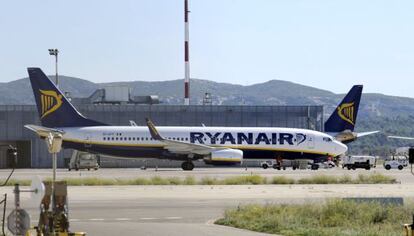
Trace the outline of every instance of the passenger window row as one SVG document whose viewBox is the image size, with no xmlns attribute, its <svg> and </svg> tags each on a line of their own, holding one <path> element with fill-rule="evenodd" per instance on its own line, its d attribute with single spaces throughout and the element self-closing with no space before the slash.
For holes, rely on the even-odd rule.
<svg viewBox="0 0 414 236">
<path fill-rule="evenodd" d="M 155 140 L 151 137 L 152 138 L 144 137 L 103 137 L 103 140 L 106 141 L 142 141 Z M 168 140 L 186 141 L 188 141 L 188 138 L 171 137 L 167 137 Z"/>
</svg>

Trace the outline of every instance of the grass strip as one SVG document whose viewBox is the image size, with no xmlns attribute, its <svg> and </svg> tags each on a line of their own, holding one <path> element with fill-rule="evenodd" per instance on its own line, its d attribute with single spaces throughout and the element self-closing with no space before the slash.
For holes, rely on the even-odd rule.
<svg viewBox="0 0 414 236">
<path fill-rule="evenodd" d="M 322 204 L 284 205 L 252 205 L 240 206 L 235 209 L 230 209 L 225 212 L 224 218 L 220 219 L 215 222 L 217 224 L 235 227 L 259 232 L 284 235 L 285 236 L 312 236 L 316 235 L 321 236 L 381 236 L 385 235 L 390 236 L 400 236 L 402 233 L 402 224 L 412 222 L 411 216 L 414 209 L 413 205 L 403 206 L 387 204 L 382 204 L 375 202 L 358 203 L 351 201 L 334 199 Z"/>
<path fill-rule="evenodd" d="M 276 176 L 272 178 L 268 178 L 258 175 L 235 176 L 222 179 L 217 178 L 205 177 L 198 180 L 191 176 L 188 176 L 184 178 L 176 177 L 164 177 L 156 176 L 149 178 L 142 178 L 124 179 L 116 178 L 112 179 L 106 178 L 89 177 L 85 178 L 67 178 L 63 179 L 70 186 L 98 186 L 121 185 L 263 185 L 267 184 L 278 185 L 307 184 L 392 184 L 396 183 L 396 179 L 392 177 L 377 173 L 366 175 L 361 174 L 354 178 L 348 175 L 339 176 L 317 175 L 309 177 L 297 179 L 290 178 L 283 176 Z M 29 180 L 20 180 L 12 179 L 8 182 L 8 186 L 12 186 L 17 183 L 23 186 L 28 186 L 32 182 Z"/>
</svg>

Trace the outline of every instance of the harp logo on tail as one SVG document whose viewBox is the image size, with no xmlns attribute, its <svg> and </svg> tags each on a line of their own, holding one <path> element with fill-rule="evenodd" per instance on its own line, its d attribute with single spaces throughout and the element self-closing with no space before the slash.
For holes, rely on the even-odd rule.
<svg viewBox="0 0 414 236">
<path fill-rule="evenodd" d="M 345 103 L 338 107 L 338 114 L 340 117 L 340 118 L 349 123 L 353 125 L 354 125 L 355 120 L 354 119 L 354 102 L 350 103 Z"/>
<path fill-rule="evenodd" d="M 58 95 L 55 91 L 49 90 L 40 90 L 41 110 L 41 119 L 52 113 L 58 109 L 62 104 L 62 95 Z"/>
</svg>

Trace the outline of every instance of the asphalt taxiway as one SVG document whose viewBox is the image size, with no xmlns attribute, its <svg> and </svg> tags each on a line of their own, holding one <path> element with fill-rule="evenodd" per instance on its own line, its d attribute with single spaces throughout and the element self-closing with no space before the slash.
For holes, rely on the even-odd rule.
<svg viewBox="0 0 414 236">
<path fill-rule="evenodd" d="M 81 187 L 69 187 L 69 199 L 71 226 L 71 230 L 86 231 L 90 235 L 148 235 L 155 236 L 168 235 L 172 236 L 179 235 L 231 235 L 244 236 L 265 235 L 248 231 L 213 225 L 214 220 L 222 216 L 225 209 L 236 207 L 243 204 L 254 203 L 266 204 L 271 203 L 284 203 L 289 204 L 296 203 L 319 202 L 332 198 L 357 197 L 403 197 L 406 202 L 414 200 L 413 184 L 396 184 L 388 185 L 380 184 L 378 185 L 255 185 L 233 186 L 107 186 Z M 37 206 L 30 200 L 29 195 L 22 194 L 22 207 L 29 210 L 34 224 L 37 218 Z M 12 188 L 8 187 L 4 190 L 12 197 Z M 12 203 L 9 203 L 9 213 Z"/>
<path fill-rule="evenodd" d="M 402 183 L 414 183 L 414 178 L 410 171 L 409 167 L 402 170 L 394 169 L 390 170 L 386 170 L 381 166 L 370 170 L 360 169 L 354 170 L 350 170 L 339 168 L 312 170 L 293 170 L 289 168 L 285 170 L 266 169 L 258 168 L 197 168 L 192 171 L 184 171 L 179 168 L 151 168 L 144 170 L 137 168 L 109 168 L 89 171 L 85 170 L 78 171 L 63 169 L 57 169 L 57 178 L 87 178 L 87 177 L 128 179 L 141 177 L 144 178 L 150 178 L 155 176 L 166 177 L 183 177 L 190 176 L 199 179 L 206 177 L 223 179 L 227 177 L 245 175 L 260 175 L 266 177 L 283 176 L 294 179 L 305 178 L 317 175 L 339 176 L 348 175 L 352 177 L 356 177 L 361 174 L 365 174 L 378 173 L 394 177 L 398 181 Z M 51 169 L 17 169 L 13 175 L 14 179 L 30 179 L 37 175 L 43 179 L 51 177 Z M 2 169 L 0 172 L 0 179 L 6 178 L 10 170 Z"/>
<path fill-rule="evenodd" d="M 138 169 L 103 169 L 95 171 L 70 172 L 61 168 L 58 172 L 58 178 L 77 177 L 129 178 L 158 176 L 165 177 L 176 176 L 180 177 L 191 176 L 197 178 L 210 177 L 223 178 L 233 176 L 257 174 L 269 177 L 282 175 L 294 178 L 298 178 L 321 174 L 332 175 L 339 175 L 348 174 L 352 176 L 376 172 L 396 177 L 402 183 L 396 184 L 354 185 L 251 185 L 227 186 L 118 186 L 69 187 L 69 200 L 71 227 L 72 231 L 86 231 L 90 235 L 147 235 L 151 236 L 200 235 L 232 235 L 243 236 L 266 235 L 243 230 L 214 225 L 214 219 L 222 217 L 225 210 L 242 204 L 255 203 L 263 204 L 270 203 L 295 203 L 318 202 L 333 198 L 356 197 L 402 197 L 407 202 L 412 202 L 414 198 L 414 177 L 410 173 L 408 169 L 387 171 L 381 168 L 369 171 L 363 170 L 350 171 L 339 169 L 331 169 L 315 171 L 307 170 L 288 170 L 282 171 L 254 168 L 243 169 L 239 168 L 205 168 L 187 172 L 177 169 L 142 170 Z M 17 170 L 13 178 L 28 179 L 35 175 L 45 178 L 51 176 L 51 171 L 43 168 L 33 170 Z M 30 194 L 23 194 L 21 203 L 23 208 L 28 209 L 32 217 L 32 224 L 36 223 L 38 206 L 30 200 Z M 9 199 L 13 199 L 12 187 L 3 187 L 3 191 L 8 193 Z M 6 176 L 8 170 L 0 170 L 2 179 Z M 8 207 L 8 214 L 13 204 L 13 200 L 9 200 Z"/>
</svg>

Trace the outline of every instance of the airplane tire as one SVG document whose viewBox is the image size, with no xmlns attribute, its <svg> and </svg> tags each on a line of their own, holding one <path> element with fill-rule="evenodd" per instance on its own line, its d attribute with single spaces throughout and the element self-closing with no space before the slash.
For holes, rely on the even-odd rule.
<svg viewBox="0 0 414 236">
<path fill-rule="evenodd" d="M 267 164 L 263 164 L 262 167 L 263 169 L 267 169 L 268 167 L 268 165 Z"/>
<path fill-rule="evenodd" d="M 185 161 L 187 162 L 183 162 L 181 166 L 184 171 L 190 171 L 194 169 L 194 164 L 190 161 Z"/>
</svg>

